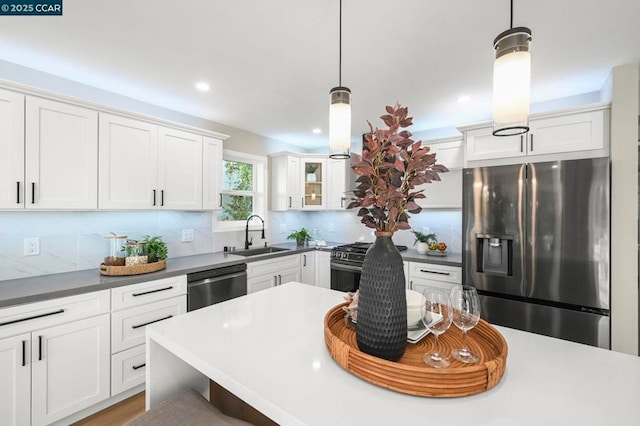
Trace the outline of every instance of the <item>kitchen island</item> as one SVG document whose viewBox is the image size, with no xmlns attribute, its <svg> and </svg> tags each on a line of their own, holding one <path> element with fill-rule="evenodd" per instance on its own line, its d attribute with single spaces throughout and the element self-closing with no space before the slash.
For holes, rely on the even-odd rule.
<svg viewBox="0 0 640 426">
<path fill-rule="evenodd" d="M 495 388 L 480 394 L 461 398 L 441 399 L 410 396 L 381 388 L 355 377 L 338 366 L 330 356 L 324 344 L 323 317 L 329 309 L 342 301 L 343 293 L 297 283 L 290 283 L 202 309 L 147 327 L 147 409 L 183 389 L 195 388 L 208 397 L 209 378 L 281 425 L 410 425 L 414 424 L 469 425 L 602 425 L 606 424 L 635 425 L 640 423 L 637 403 L 640 399 L 640 358 L 584 345 L 497 326 L 510 347 L 505 375 Z"/>
</svg>

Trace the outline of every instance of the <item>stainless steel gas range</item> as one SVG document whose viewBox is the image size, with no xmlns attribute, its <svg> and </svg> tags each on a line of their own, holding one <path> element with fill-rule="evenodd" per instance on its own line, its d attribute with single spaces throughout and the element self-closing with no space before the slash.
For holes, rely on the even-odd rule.
<svg viewBox="0 0 640 426">
<path fill-rule="evenodd" d="M 359 287 L 360 278 L 365 255 L 372 243 L 355 242 L 357 243 L 341 245 L 332 249 L 331 254 L 331 289 L 348 292 L 355 292 Z M 400 252 L 407 250 L 407 246 L 396 246 Z"/>
</svg>

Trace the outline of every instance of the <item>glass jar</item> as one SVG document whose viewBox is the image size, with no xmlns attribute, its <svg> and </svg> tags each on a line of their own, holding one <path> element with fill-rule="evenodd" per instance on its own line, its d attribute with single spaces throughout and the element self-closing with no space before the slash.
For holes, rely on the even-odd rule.
<svg viewBox="0 0 640 426">
<path fill-rule="evenodd" d="M 126 258 L 125 259 L 125 265 L 128 266 L 143 264 L 148 263 L 148 257 L 145 253 L 145 243 L 131 240 L 128 240 L 125 249 Z"/>
<path fill-rule="evenodd" d="M 107 248 L 106 255 L 104 258 L 104 265 L 109 266 L 125 266 L 125 253 L 126 235 L 118 235 L 112 232 L 110 236 L 105 237 L 107 244 Z"/>
</svg>

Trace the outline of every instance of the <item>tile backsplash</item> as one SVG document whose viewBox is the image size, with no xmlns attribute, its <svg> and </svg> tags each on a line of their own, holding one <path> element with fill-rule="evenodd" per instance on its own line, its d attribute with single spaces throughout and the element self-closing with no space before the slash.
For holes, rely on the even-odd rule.
<svg viewBox="0 0 640 426">
<path fill-rule="evenodd" d="M 131 239 L 142 239 L 144 235 L 161 235 L 168 246 L 170 258 L 222 251 L 224 246 L 235 246 L 239 251 L 244 247 L 244 231 L 214 233 L 212 227 L 212 212 L 156 211 L 72 212 L 23 212 L 0 212 L 0 281 L 33 276 L 97 268 L 107 251 L 107 244 L 104 238 L 110 231 L 126 235 Z M 361 224 L 355 210 L 336 212 L 268 212 L 266 239 L 270 244 L 286 242 L 286 238 L 292 231 L 305 227 L 317 238 L 332 242 L 374 241 L 373 231 Z M 453 252 L 461 252 L 461 210 L 428 210 L 412 217 L 410 223 L 414 229 L 419 231 L 436 232 L 439 240 L 445 241 Z M 36 256 L 24 256 L 24 238 L 40 238 L 40 254 Z M 396 243 L 412 247 L 415 239 L 411 231 L 398 231 L 393 238 Z M 183 229 L 193 229 L 195 234 L 194 242 L 182 243 L 181 238 Z M 264 245 L 259 232 L 252 232 L 255 248 Z"/>
</svg>

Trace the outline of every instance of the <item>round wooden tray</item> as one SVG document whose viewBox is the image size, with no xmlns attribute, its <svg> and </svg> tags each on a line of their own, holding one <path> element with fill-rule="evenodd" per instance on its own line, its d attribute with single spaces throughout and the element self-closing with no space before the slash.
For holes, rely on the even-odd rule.
<svg viewBox="0 0 640 426">
<path fill-rule="evenodd" d="M 156 262 L 151 263 L 127 266 L 108 266 L 103 263 L 100 266 L 100 274 L 110 276 L 122 276 L 144 274 L 158 271 L 166 268 L 166 260 L 161 260 Z"/>
<path fill-rule="evenodd" d="M 501 379 L 505 371 L 508 348 L 506 342 L 501 334 L 487 322 L 483 320 L 467 334 L 468 348 L 480 358 L 477 364 L 464 364 L 454 359 L 450 354 L 452 349 L 462 347 L 462 332 L 454 325 L 439 337 L 439 351 L 448 356 L 452 365 L 446 369 L 432 368 L 424 363 L 423 356 L 434 349 L 434 336 L 428 335 L 416 344 L 407 344 L 406 352 L 398 362 L 392 362 L 360 352 L 357 345 L 355 330 L 346 326 L 345 322 L 344 303 L 332 308 L 326 315 L 324 321 L 325 342 L 332 357 L 343 368 L 353 374 L 373 384 L 396 391 L 412 395 L 432 397 L 456 397 L 476 394 L 494 387 Z"/>
</svg>

